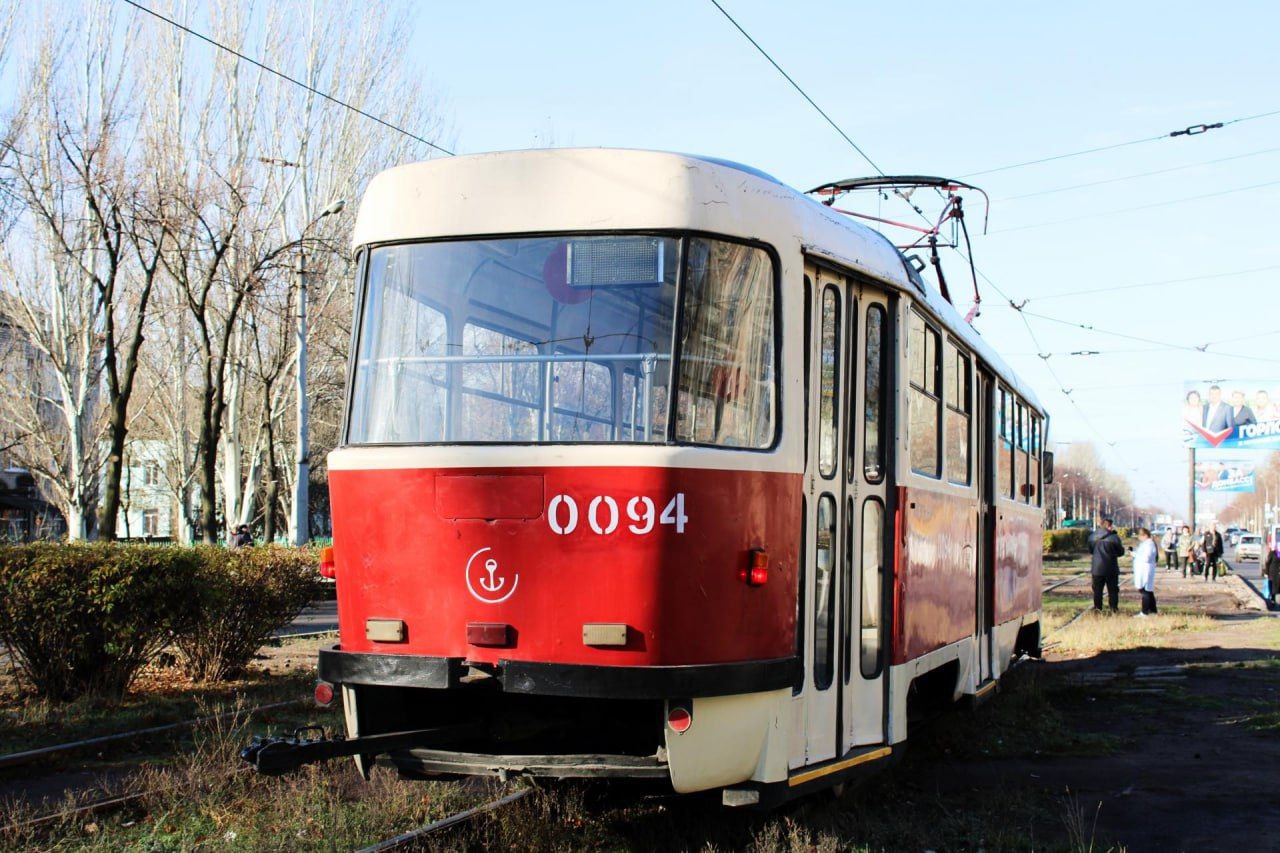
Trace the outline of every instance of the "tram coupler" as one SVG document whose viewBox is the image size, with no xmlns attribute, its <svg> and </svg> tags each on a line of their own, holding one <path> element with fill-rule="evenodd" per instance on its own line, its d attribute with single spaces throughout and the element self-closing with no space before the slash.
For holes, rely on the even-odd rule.
<svg viewBox="0 0 1280 853">
<path fill-rule="evenodd" d="M 296 729 L 291 736 L 281 737 L 254 735 L 249 745 L 240 750 L 240 757 L 263 775 L 279 775 L 306 765 L 335 758 L 359 755 L 371 757 L 390 752 L 405 749 L 441 746 L 445 743 L 474 732 L 474 726 L 467 725 L 441 727 L 347 738 L 339 734 L 329 737 L 321 726 L 307 726 Z M 304 737 L 309 732 L 318 732 L 320 737 L 312 738 Z"/>
</svg>

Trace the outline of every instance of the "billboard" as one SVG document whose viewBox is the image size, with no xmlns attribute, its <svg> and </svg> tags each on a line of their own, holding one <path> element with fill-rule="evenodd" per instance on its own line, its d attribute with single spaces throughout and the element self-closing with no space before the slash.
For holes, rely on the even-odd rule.
<svg viewBox="0 0 1280 853">
<path fill-rule="evenodd" d="M 1189 382 L 1185 384 L 1181 413 L 1184 442 L 1187 447 L 1229 449 L 1280 449 L 1280 383 L 1246 380 L 1236 381 L 1224 380 L 1209 382 Z"/>
<path fill-rule="evenodd" d="M 1214 460 L 1198 460 L 1195 467 L 1195 487 L 1198 492 L 1221 493 L 1252 493 L 1256 491 L 1255 463 L 1251 460 L 1239 459 L 1216 459 Z"/>
</svg>

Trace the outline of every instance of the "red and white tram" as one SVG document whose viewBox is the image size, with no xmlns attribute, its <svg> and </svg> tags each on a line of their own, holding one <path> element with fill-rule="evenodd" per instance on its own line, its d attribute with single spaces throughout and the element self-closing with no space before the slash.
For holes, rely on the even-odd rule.
<svg viewBox="0 0 1280 853">
<path fill-rule="evenodd" d="M 320 654 L 320 677 L 341 694 L 351 747 L 363 769 L 381 751 L 406 775 L 481 774 L 657 779 L 682 792 L 721 788 L 728 804 L 767 802 L 839 782 L 890 757 L 904 745 L 913 696 L 983 696 L 1018 654 L 1039 651 L 1044 415 L 1033 393 L 885 238 L 755 170 L 714 159 L 632 150 L 550 150 L 468 156 L 402 166 L 377 176 L 362 201 L 354 235 L 360 271 L 344 442 L 328 459 L 341 642 Z"/>
</svg>

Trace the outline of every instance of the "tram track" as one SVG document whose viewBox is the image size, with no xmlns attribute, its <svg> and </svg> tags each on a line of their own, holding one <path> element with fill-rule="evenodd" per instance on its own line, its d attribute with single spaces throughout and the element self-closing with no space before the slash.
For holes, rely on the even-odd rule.
<svg viewBox="0 0 1280 853">
<path fill-rule="evenodd" d="M 217 714 L 89 738 L 12 753 L 0 756 L 0 769 L 25 765 L 41 759 L 90 747 L 138 739 L 165 732 L 189 728 L 202 724 L 240 717 L 248 717 L 261 712 L 299 705 L 310 700 L 305 698 L 300 698 L 243 709 L 233 710 Z"/>
<path fill-rule="evenodd" d="M 463 823 L 481 814 L 499 809 L 516 802 L 533 793 L 534 788 L 524 788 L 492 801 L 462 811 L 360 849 L 357 853 L 382 853 L 386 851 L 402 849 L 429 835 Z"/>
</svg>

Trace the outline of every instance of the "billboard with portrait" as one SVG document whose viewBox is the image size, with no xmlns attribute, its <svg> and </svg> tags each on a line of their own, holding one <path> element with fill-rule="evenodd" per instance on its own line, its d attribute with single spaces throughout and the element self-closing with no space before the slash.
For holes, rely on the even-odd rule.
<svg viewBox="0 0 1280 853">
<path fill-rule="evenodd" d="M 1280 382 L 1239 381 L 1223 380 L 1208 382 L 1189 382 L 1185 384 L 1181 411 L 1184 442 L 1187 447 L 1230 449 L 1280 449 Z"/>
<path fill-rule="evenodd" d="M 1195 486 L 1197 491 L 1212 493 L 1252 493 L 1256 491 L 1255 461 L 1246 459 L 1215 459 L 1211 460 L 1197 460 L 1195 468 Z"/>
</svg>

